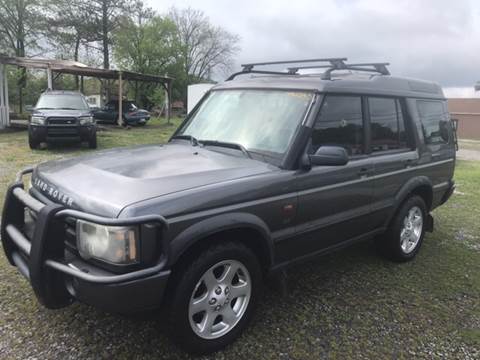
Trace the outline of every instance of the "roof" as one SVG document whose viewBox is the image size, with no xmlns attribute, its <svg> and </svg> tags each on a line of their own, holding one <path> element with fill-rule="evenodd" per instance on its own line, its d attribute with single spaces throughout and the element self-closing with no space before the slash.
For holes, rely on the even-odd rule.
<svg viewBox="0 0 480 360">
<path fill-rule="evenodd" d="M 83 96 L 83 94 L 82 93 L 78 91 L 64 90 L 47 90 L 41 95 L 45 94 L 54 95 L 79 95 Z"/>
<path fill-rule="evenodd" d="M 75 75 L 108 79 L 118 79 L 121 72 L 123 80 L 129 80 L 149 82 L 164 83 L 172 82 L 173 78 L 167 75 L 163 76 L 151 75 L 138 73 L 127 71 L 113 70 L 90 67 L 81 63 L 69 60 L 58 60 L 34 58 L 10 57 L 0 54 L 0 64 L 12 65 L 20 67 L 40 69 L 50 69 L 57 72 Z"/>
<path fill-rule="evenodd" d="M 222 83 L 212 88 L 212 90 L 248 88 L 257 89 L 278 89 L 301 90 L 320 92 L 370 94 L 411 97 L 424 98 L 445 99 L 442 89 L 437 83 L 422 80 L 384 75 L 375 75 L 361 76 L 355 74 L 347 74 L 337 75 L 330 80 L 322 79 L 322 74 L 317 74 L 301 75 L 297 74 L 273 75 L 264 75 L 262 76 L 254 75 L 239 77 L 233 80 Z"/>
</svg>

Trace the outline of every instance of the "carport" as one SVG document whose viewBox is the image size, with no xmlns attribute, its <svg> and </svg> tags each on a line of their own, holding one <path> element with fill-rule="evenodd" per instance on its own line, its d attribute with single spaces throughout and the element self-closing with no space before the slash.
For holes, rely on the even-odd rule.
<svg viewBox="0 0 480 360">
<path fill-rule="evenodd" d="M 166 104 L 166 113 L 168 120 L 170 120 L 172 103 L 171 98 L 173 78 L 168 76 L 149 75 L 127 71 L 112 70 L 90 67 L 78 62 L 67 60 L 33 59 L 18 57 L 11 57 L 0 55 L 0 129 L 10 126 L 7 76 L 6 65 L 10 65 L 28 69 L 42 69 L 46 71 L 47 75 L 47 84 L 48 89 L 53 90 L 53 78 L 59 74 L 68 74 L 80 76 L 79 89 L 83 93 L 83 77 L 92 77 L 100 79 L 114 80 L 118 80 L 119 125 L 122 117 L 122 98 L 124 82 L 126 81 L 147 82 L 160 84 L 164 87 L 166 94 L 165 98 Z"/>
</svg>

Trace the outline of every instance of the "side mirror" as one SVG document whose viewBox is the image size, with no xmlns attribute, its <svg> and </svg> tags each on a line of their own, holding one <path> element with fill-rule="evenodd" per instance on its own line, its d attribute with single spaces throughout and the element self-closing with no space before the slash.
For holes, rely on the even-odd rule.
<svg viewBox="0 0 480 360">
<path fill-rule="evenodd" d="M 305 155 L 302 161 L 304 167 L 317 166 L 340 166 L 348 164 L 349 158 L 345 148 L 336 146 L 321 146 L 316 152 L 315 154 L 309 155 Z"/>
<path fill-rule="evenodd" d="M 33 112 L 34 107 L 31 105 L 26 105 L 25 107 L 25 111 L 31 113 Z"/>
</svg>

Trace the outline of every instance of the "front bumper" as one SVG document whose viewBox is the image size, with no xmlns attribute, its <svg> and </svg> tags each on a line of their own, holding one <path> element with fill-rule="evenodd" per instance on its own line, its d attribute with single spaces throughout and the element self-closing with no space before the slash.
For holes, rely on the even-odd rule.
<svg viewBox="0 0 480 360">
<path fill-rule="evenodd" d="M 89 125 L 72 125 L 66 126 L 38 125 L 34 125 L 30 124 L 29 129 L 31 136 L 35 141 L 42 142 L 79 141 L 77 142 L 88 141 L 95 133 L 96 129 L 96 125 L 93 124 Z"/>
<path fill-rule="evenodd" d="M 132 312 L 154 308 L 160 306 L 170 271 L 164 268 L 168 258 L 168 248 L 165 234 L 168 224 L 162 216 L 156 215 L 122 219 L 105 218 L 66 208 L 62 205 L 54 203 L 45 204 L 36 199 L 25 191 L 22 176 L 32 172 L 31 168 L 20 173 L 14 184 L 8 188 L 2 216 L 1 231 L 1 239 L 5 253 L 10 263 L 18 268 L 19 272 L 29 280 L 37 298 L 46 308 L 58 308 L 69 305 L 76 299 L 112 312 Z M 66 219 L 73 220 L 80 219 L 104 225 L 123 226 L 146 224 L 157 229 L 158 239 L 161 244 L 161 256 L 152 266 L 120 274 L 113 273 L 86 262 L 71 252 L 65 245 Z M 31 239 L 25 234 L 25 212 L 26 208 L 36 214 L 36 221 Z"/>
</svg>

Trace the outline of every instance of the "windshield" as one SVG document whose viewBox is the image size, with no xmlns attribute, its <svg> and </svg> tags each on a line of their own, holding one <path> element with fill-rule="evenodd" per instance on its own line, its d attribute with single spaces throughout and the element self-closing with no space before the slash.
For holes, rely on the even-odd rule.
<svg viewBox="0 0 480 360">
<path fill-rule="evenodd" d="M 286 151 L 298 126 L 302 121 L 313 95 L 312 93 L 293 91 L 265 90 L 253 90 L 235 90 L 213 91 L 191 118 L 178 133 L 178 135 L 192 136 L 200 141 L 210 140 L 240 144 L 249 151 L 258 151 L 275 155 L 283 155 Z"/>
<path fill-rule="evenodd" d="M 88 110 L 89 108 L 87 103 L 82 96 L 78 95 L 67 95 L 51 94 L 49 95 L 42 95 L 39 100 L 36 106 L 36 109 L 56 109 L 79 110 Z"/>
</svg>

